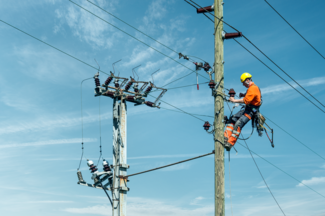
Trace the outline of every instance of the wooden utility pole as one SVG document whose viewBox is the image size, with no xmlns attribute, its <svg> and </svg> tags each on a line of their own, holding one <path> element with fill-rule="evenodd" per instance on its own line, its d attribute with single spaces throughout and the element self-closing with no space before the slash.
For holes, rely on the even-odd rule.
<svg viewBox="0 0 325 216">
<path fill-rule="evenodd" d="M 215 96 L 214 100 L 215 106 L 215 117 L 214 124 L 215 132 L 214 136 L 215 140 L 215 216 L 224 216 L 225 214 L 224 184 L 224 148 L 220 142 L 223 142 L 224 138 L 223 136 L 224 126 L 223 120 L 224 112 L 224 104 L 223 95 L 219 92 L 223 92 L 224 80 L 224 66 L 223 68 L 224 60 L 224 48 L 222 35 L 223 29 L 223 23 L 219 19 L 215 18 L 215 30 L 214 28 L 215 36 L 215 63 L 214 67 L 215 73 L 215 81 L 218 87 Z M 223 0 L 214 0 L 214 6 L 215 16 L 223 20 Z"/>
</svg>

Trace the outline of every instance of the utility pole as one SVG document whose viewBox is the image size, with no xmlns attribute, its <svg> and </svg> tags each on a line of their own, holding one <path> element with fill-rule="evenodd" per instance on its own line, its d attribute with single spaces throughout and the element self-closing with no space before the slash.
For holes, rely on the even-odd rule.
<svg viewBox="0 0 325 216">
<path fill-rule="evenodd" d="M 126 125 L 127 115 L 127 107 L 122 95 L 121 101 L 115 97 L 113 103 L 113 164 L 114 170 L 113 175 L 113 184 L 112 195 L 113 199 L 112 216 L 126 216 L 126 198 L 128 189 L 127 184 L 127 179 L 122 177 L 127 176 L 127 170 L 129 167 L 127 164 L 127 135 L 126 137 L 127 131 Z"/>
<path fill-rule="evenodd" d="M 113 63 L 114 74 L 113 71 L 106 80 L 104 84 L 100 85 L 99 72 L 96 73 L 94 77 L 96 87 L 95 88 L 95 97 L 102 96 L 108 97 L 113 99 L 113 165 L 109 166 L 108 162 L 104 158 L 103 163 L 103 172 L 99 172 L 97 166 L 89 159 L 87 163 L 92 174 L 92 180 L 94 180 L 94 184 L 88 183 L 83 179 L 81 171 L 78 170 L 77 175 L 79 180 L 78 183 L 80 185 L 104 190 L 112 205 L 112 216 L 126 216 L 126 201 L 128 189 L 127 184 L 128 180 L 127 171 L 129 167 L 127 163 L 127 107 L 126 102 L 132 103 L 136 106 L 142 105 L 144 104 L 150 107 L 154 107 L 159 108 L 159 101 L 168 90 L 154 85 L 156 84 L 150 82 L 135 80 L 133 77 L 127 78 L 115 76 L 115 72 L 114 65 L 121 60 Z M 161 92 L 154 102 L 146 101 L 145 99 L 153 89 Z M 107 192 L 108 191 L 112 191 L 112 200 Z M 133 68 L 132 72 L 134 76 L 137 75 Z M 110 83 L 114 80 L 114 86 L 110 86 Z M 134 91 L 129 90 L 133 87 Z"/>
<path fill-rule="evenodd" d="M 223 133 L 224 129 L 223 123 L 224 111 L 224 100 L 222 95 L 224 83 L 224 47 L 222 34 L 223 30 L 223 23 L 219 19 L 215 18 L 215 30 L 214 28 L 215 36 L 215 63 L 214 67 L 215 73 L 215 82 L 217 86 L 217 89 L 214 100 L 215 106 L 215 117 L 214 124 L 215 132 L 214 136 L 215 144 L 215 216 L 224 216 L 225 214 L 224 184 L 224 147 L 219 143 L 224 141 Z M 223 19 L 223 0 L 214 0 L 214 12 L 216 17 Z"/>
</svg>

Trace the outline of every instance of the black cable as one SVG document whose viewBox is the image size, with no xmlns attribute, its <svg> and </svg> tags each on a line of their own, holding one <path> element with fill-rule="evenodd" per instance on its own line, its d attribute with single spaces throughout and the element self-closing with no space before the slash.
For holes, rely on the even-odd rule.
<svg viewBox="0 0 325 216">
<path fill-rule="evenodd" d="M 211 153 L 206 154 L 195 157 L 181 161 L 174 163 L 159 167 L 144 171 L 132 174 L 125 176 L 125 178 L 126 178 L 137 175 L 153 171 L 164 168 L 175 165 L 189 161 L 203 157 L 208 156 L 215 153 L 214 149 Z"/>
<path fill-rule="evenodd" d="M 109 195 L 106 190 L 106 189 L 102 183 L 101 185 L 102 187 L 110 202 L 112 207 L 113 207 L 113 203 Z"/>
<path fill-rule="evenodd" d="M 265 0 L 266 3 L 281 17 L 295 32 L 304 40 L 306 41 L 304 42 L 307 42 L 310 46 L 311 47 L 324 59 L 325 59 L 325 58 L 313 45 L 298 32 L 284 17 L 273 7 L 270 3 Z"/>
<path fill-rule="evenodd" d="M 263 175 L 260 170 L 250 150 L 247 143 L 246 142 L 246 140 L 244 140 L 245 143 L 255 164 L 262 178 L 270 193 L 280 209 L 282 212 L 284 216 L 285 214 L 278 202 L 270 189 L 263 176 Z M 241 136 L 243 137 L 242 133 Z"/>
<path fill-rule="evenodd" d="M 304 88 L 288 74 L 272 60 L 263 52 L 253 43 L 244 35 L 241 35 L 252 45 L 262 54 L 267 58 L 277 67 L 284 73 L 293 81 L 299 86 L 308 94 L 320 104 L 324 107 L 325 107 L 325 106 L 310 93 Z M 233 39 L 256 58 L 274 73 L 280 78 L 284 81 L 290 86 L 294 89 L 300 94 L 324 113 L 325 113 L 325 111 L 323 110 L 314 103 L 304 95 L 300 92 L 288 82 L 273 70 L 258 58 L 251 52 L 245 47 L 241 44 L 235 39 Z M 205 8 L 206 12 L 207 12 L 216 18 L 220 21 L 221 21 L 238 32 L 240 32 L 239 31 L 210 12 L 208 12 Z M 202 8 L 201 6 L 196 3 L 192 0 L 189 0 L 192 2 Z M 212 22 L 214 22 L 213 20 Z"/>
</svg>

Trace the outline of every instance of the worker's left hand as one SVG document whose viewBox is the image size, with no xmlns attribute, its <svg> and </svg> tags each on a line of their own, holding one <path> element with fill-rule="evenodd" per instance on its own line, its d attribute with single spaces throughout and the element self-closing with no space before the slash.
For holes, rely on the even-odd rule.
<svg viewBox="0 0 325 216">
<path fill-rule="evenodd" d="M 234 97 L 230 97 L 229 100 L 229 101 L 234 102 L 235 98 L 234 100 Z"/>
</svg>

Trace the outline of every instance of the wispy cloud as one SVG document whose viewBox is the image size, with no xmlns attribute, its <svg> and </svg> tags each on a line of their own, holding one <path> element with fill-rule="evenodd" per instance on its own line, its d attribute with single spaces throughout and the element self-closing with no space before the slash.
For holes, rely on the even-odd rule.
<svg viewBox="0 0 325 216">
<path fill-rule="evenodd" d="M 28 131 L 28 132 L 45 130 L 57 128 L 66 128 L 75 126 L 81 124 L 81 118 L 77 117 L 73 118 L 67 116 L 72 116 L 70 115 L 59 115 L 57 116 L 51 116 L 41 117 L 35 120 L 31 121 L 21 121 L 17 123 L 13 124 L 11 124 L 7 122 L 3 122 L 0 126 L 0 134 L 5 134 L 21 132 Z M 98 115 L 89 115 L 83 117 L 83 123 L 85 124 L 98 121 Z M 110 119 L 112 114 L 108 112 L 101 115 L 101 120 Z"/>
<path fill-rule="evenodd" d="M 281 84 L 279 85 L 275 85 L 264 88 L 261 88 L 261 91 L 263 95 L 267 94 L 278 93 L 283 93 L 283 91 L 292 90 L 294 90 L 287 84 Z M 304 87 L 314 86 L 321 85 L 325 83 L 325 77 L 318 77 L 310 79 L 296 81 Z M 298 85 L 293 82 L 290 82 L 291 85 L 296 88 L 300 88 Z"/>
<path fill-rule="evenodd" d="M 309 185 L 307 186 L 315 185 L 324 184 L 325 182 L 325 177 L 312 177 L 311 179 L 307 180 L 303 180 L 302 183 L 300 183 L 296 186 L 300 187 L 305 186 L 302 184 Z"/>
<path fill-rule="evenodd" d="M 205 199 L 204 197 L 200 196 L 198 197 L 197 197 L 189 204 L 192 205 L 198 205 L 201 201 Z"/>
<path fill-rule="evenodd" d="M 138 198 L 128 198 L 127 212 L 132 212 L 132 216 L 162 216 L 166 215 L 173 216 L 198 216 L 196 215 L 206 216 L 211 215 L 214 211 L 214 205 L 206 205 L 202 207 L 193 209 L 188 209 L 178 206 L 170 204 L 165 203 L 158 200 Z M 106 205 L 95 205 L 97 206 L 92 206 L 81 208 L 67 208 L 63 210 L 71 213 L 81 214 L 104 215 L 111 215 L 111 207 Z"/>
<path fill-rule="evenodd" d="M 94 48 L 107 48 L 111 47 L 114 43 L 116 36 L 120 34 L 115 31 L 115 29 L 103 21 L 94 16 L 88 12 L 71 3 L 69 3 L 68 7 L 63 9 L 56 9 L 56 17 L 61 20 L 61 24 L 56 26 L 54 29 L 54 32 L 59 32 L 62 27 L 62 23 L 66 23 L 70 28 L 75 36 L 76 36 L 81 40 L 86 42 Z M 98 8 L 93 6 L 86 1 L 82 1 L 81 3 L 76 2 L 88 10 L 89 10 L 98 16 L 112 23 L 113 21 L 112 17 L 110 17 L 104 12 Z M 108 7 L 113 12 L 117 1 L 97 1 L 93 0 L 94 3 L 103 7 Z"/>
<path fill-rule="evenodd" d="M 70 203 L 74 203 L 74 201 L 58 200 L 60 201 L 52 200 L 43 200 L 45 201 L 39 200 L 41 201 L 29 201 L 24 203 L 30 203 L 45 204 L 55 204 Z"/>
<path fill-rule="evenodd" d="M 81 143 L 82 139 L 78 138 L 73 138 L 75 139 L 68 139 L 52 140 L 46 141 L 32 142 L 24 143 L 16 144 L 18 143 L 8 144 L 0 144 L 0 149 L 9 148 L 29 147 L 43 146 L 50 145 L 55 145 L 70 144 Z M 90 138 L 84 138 L 83 141 L 84 143 L 89 142 L 96 142 L 97 140 L 98 139 Z"/>
</svg>

